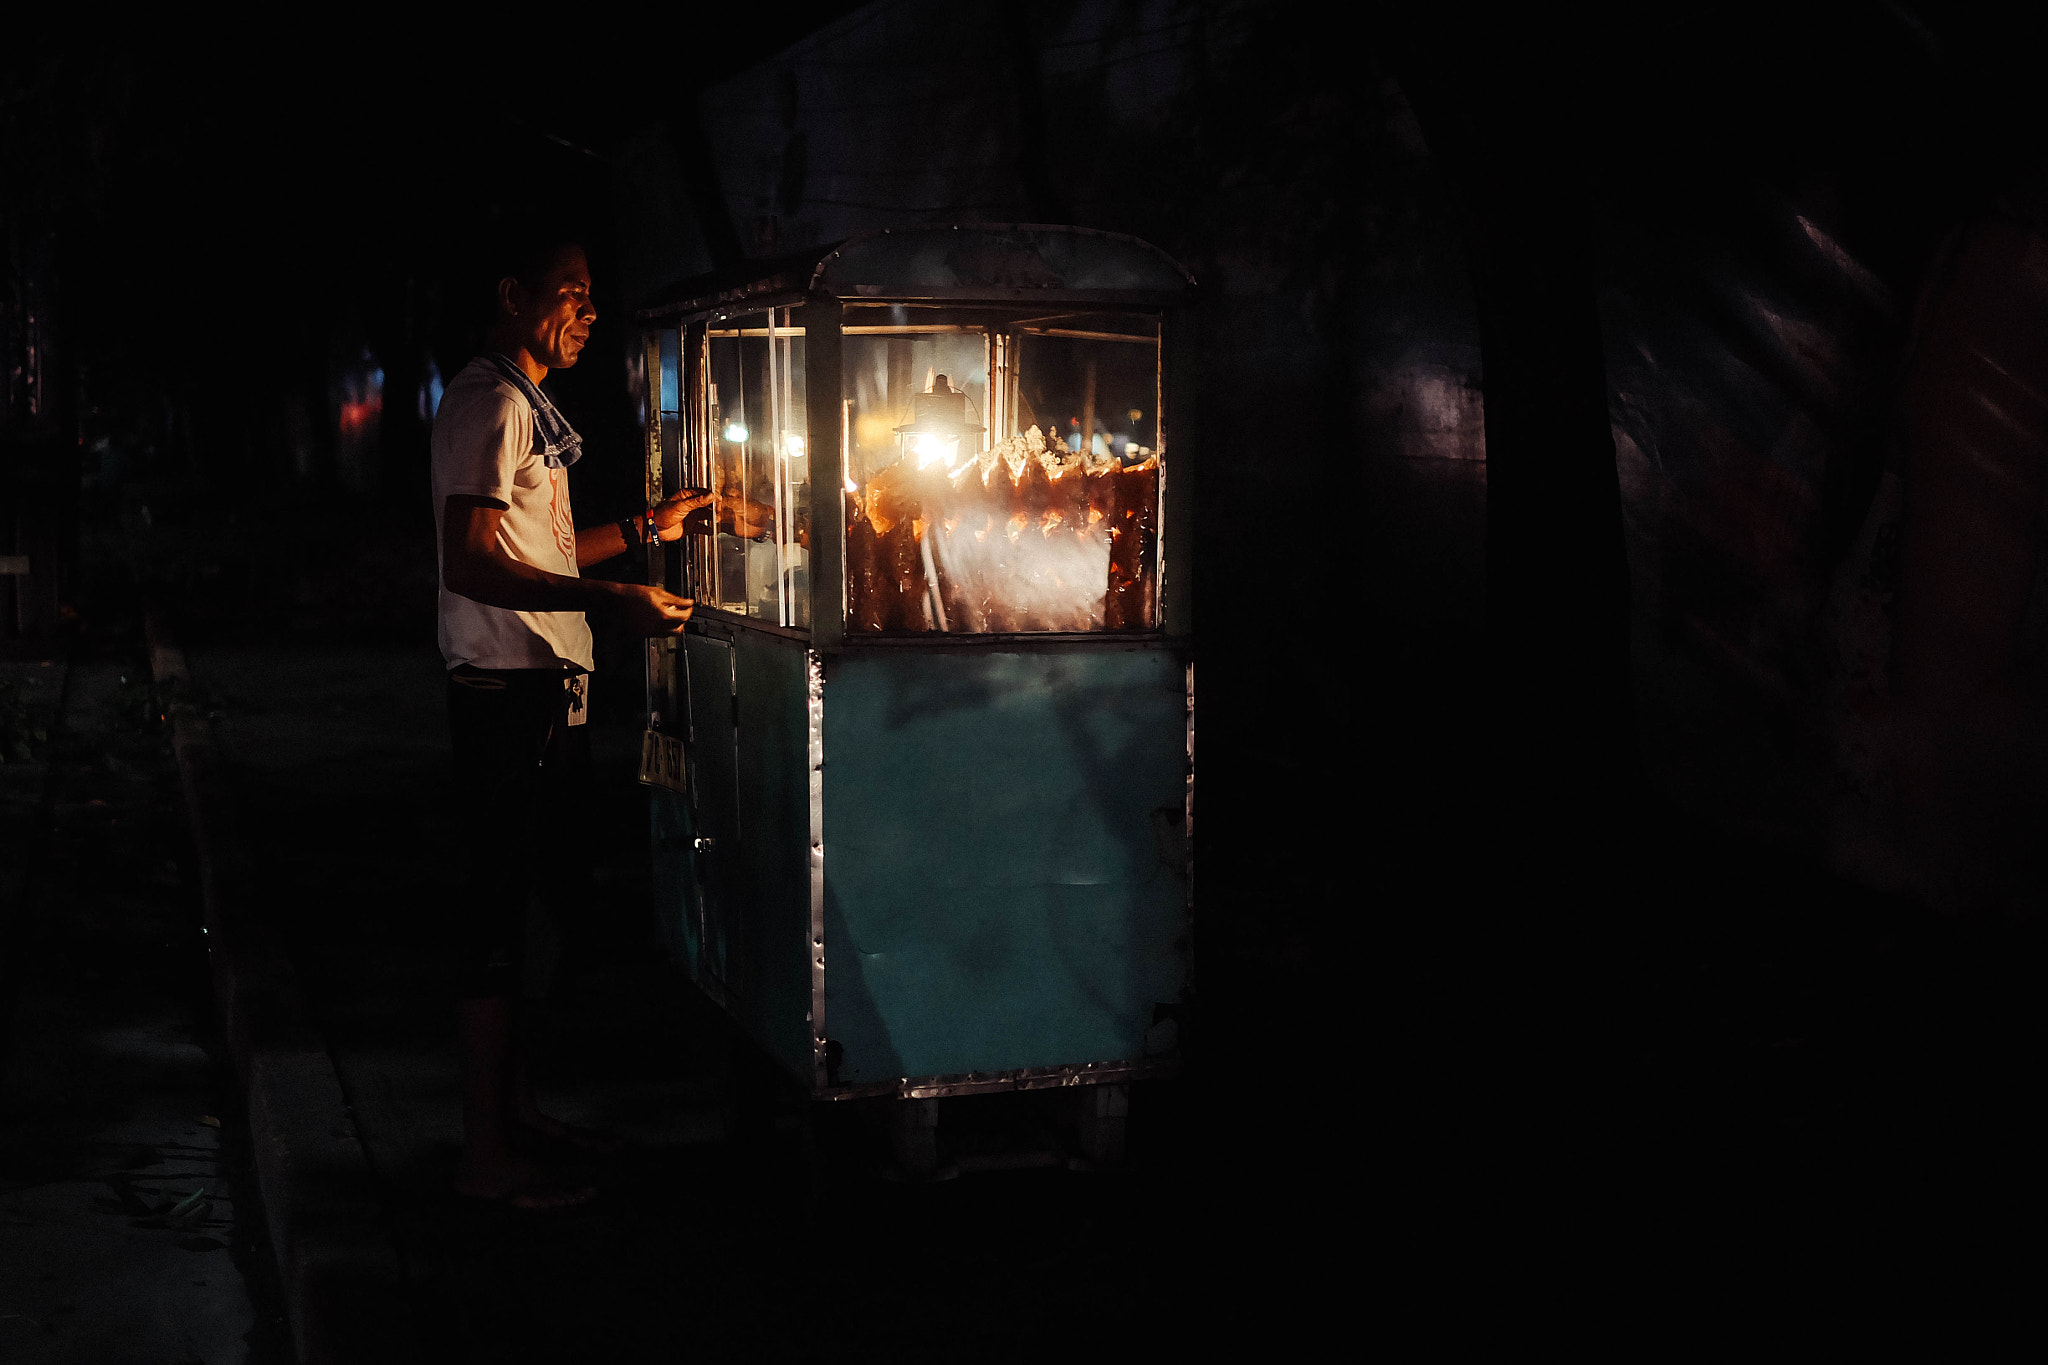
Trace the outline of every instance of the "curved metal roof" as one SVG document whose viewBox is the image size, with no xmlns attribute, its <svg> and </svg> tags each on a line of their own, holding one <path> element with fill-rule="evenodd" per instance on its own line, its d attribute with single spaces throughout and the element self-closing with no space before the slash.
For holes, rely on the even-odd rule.
<svg viewBox="0 0 2048 1365">
<path fill-rule="evenodd" d="M 1193 277 L 1163 251 L 1135 237 L 1070 226 L 1019 224 L 887 229 L 851 238 L 828 253 L 811 276 L 811 289 L 851 298 L 869 295 L 945 297 L 1059 293 L 1180 294 L 1193 286 Z"/>
<path fill-rule="evenodd" d="M 1191 274 L 1162 250 L 1136 237 L 1079 227 L 1035 224 L 961 224 L 882 229 L 808 252 L 749 262 L 675 285 L 639 316 L 645 319 L 747 304 L 748 299 L 798 292 L 825 293 L 847 298 L 1017 299 L 1170 302 L 1186 295 L 1195 285 Z"/>
</svg>

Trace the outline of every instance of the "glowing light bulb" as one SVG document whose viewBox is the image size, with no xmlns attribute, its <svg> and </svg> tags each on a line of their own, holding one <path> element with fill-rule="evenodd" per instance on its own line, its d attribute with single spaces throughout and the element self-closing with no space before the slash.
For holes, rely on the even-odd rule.
<svg viewBox="0 0 2048 1365">
<path fill-rule="evenodd" d="M 916 456 L 916 468 L 921 470 L 936 462 L 942 463 L 949 471 L 958 463 L 961 443 L 957 436 L 931 433 L 916 434 L 907 444 L 907 454 Z"/>
<path fill-rule="evenodd" d="M 784 439 L 785 453 L 792 458 L 802 458 L 806 452 L 806 442 L 803 436 L 795 434 L 787 434 Z"/>
<path fill-rule="evenodd" d="M 728 442 L 741 443 L 747 439 L 749 433 L 745 425 L 737 421 L 733 421 L 724 428 L 724 437 Z"/>
</svg>

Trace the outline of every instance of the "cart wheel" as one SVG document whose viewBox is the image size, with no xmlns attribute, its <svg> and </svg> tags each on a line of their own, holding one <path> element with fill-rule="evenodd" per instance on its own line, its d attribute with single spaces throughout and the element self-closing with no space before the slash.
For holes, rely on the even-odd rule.
<svg viewBox="0 0 2048 1365">
<path fill-rule="evenodd" d="M 1129 1104 L 1129 1085 L 1119 1082 L 1078 1087 L 1076 1097 L 1078 1139 L 1080 1152 L 1086 1161 L 1097 1168 L 1119 1167 L 1124 1161 Z"/>
<path fill-rule="evenodd" d="M 937 1138 L 939 1101 L 935 1098 L 897 1100 L 892 1106 L 889 1123 L 892 1153 L 898 1173 L 907 1180 L 923 1182 L 935 1179 L 938 1173 L 938 1155 Z"/>
</svg>

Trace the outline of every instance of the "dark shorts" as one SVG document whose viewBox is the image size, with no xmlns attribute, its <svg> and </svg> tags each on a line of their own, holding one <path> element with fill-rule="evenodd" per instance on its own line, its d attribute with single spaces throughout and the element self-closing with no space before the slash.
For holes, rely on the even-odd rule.
<svg viewBox="0 0 2048 1365">
<path fill-rule="evenodd" d="M 525 966 L 529 898 L 536 895 L 561 918 L 571 918 L 589 891 L 588 727 L 567 725 L 570 696 L 562 669 L 485 670 L 463 665 L 448 672 L 447 693 L 453 754 L 454 868 L 460 887 L 450 925 L 456 990 L 465 998 L 518 996 Z"/>
</svg>

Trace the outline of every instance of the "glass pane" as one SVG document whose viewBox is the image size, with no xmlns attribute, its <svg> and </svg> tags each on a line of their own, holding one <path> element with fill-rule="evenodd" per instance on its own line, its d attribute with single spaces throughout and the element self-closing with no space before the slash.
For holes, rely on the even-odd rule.
<svg viewBox="0 0 2048 1365">
<path fill-rule="evenodd" d="M 1002 316 L 990 310 L 849 308 L 844 367 L 849 423 L 846 557 L 848 629 L 855 632 L 1073 632 L 1152 629 L 1157 623 L 1156 583 L 1158 338 L 1156 318 L 1119 315 Z"/>
<path fill-rule="evenodd" d="M 664 328 L 658 335 L 658 369 L 648 376 L 650 391 L 659 423 L 660 486 L 648 489 L 651 498 L 658 497 L 681 485 L 687 474 L 683 461 L 680 367 L 680 335 L 674 328 Z"/>
<path fill-rule="evenodd" d="M 710 568 L 709 604 L 777 625 L 809 627 L 808 555 L 810 498 L 802 331 L 789 325 L 789 310 L 776 310 L 712 326 L 707 337 L 708 392 L 716 532 Z"/>
</svg>

